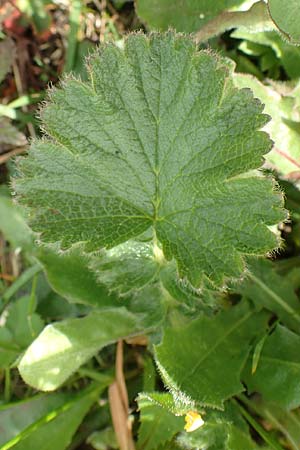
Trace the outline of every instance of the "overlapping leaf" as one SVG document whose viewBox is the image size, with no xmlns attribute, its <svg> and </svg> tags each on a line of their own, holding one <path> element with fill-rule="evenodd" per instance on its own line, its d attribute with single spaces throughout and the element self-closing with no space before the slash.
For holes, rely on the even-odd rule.
<svg viewBox="0 0 300 450">
<path fill-rule="evenodd" d="M 260 103 L 253 99 L 249 91 L 235 89 L 229 75 L 228 63 L 206 52 L 197 52 L 194 43 L 188 38 L 169 33 L 162 35 L 154 34 L 147 38 L 142 35 L 132 35 L 127 40 L 123 51 L 109 44 L 91 59 L 90 80 L 84 84 L 76 80 L 69 80 L 51 94 L 51 101 L 42 114 L 44 126 L 52 138 L 34 143 L 29 158 L 23 161 L 21 168 L 25 176 L 17 184 L 17 189 L 24 202 L 31 208 L 31 222 L 34 230 L 41 232 L 41 239 L 50 242 L 61 241 L 63 248 L 79 241 L 85 242 L 87 248 L 113 247 L 153 227 L 167 259 L 175 258 L 181 277 L 185 276 L 196 286 L 200 285 L 204 275 L 217 283 L 222 283 L 224 277 L 237 276 L 243 269 L 242 253 L 261 254 L 277 245 L 276 238 L 266 226 L 282 220 L 281 195 L 273 192 L 272 180 L 247 173 L 261 165 L 262 157 L 270 148 L 270 141 L 264 133 L 256 131 L 266 123 Z"/>
<path fill-rule="evenodd" d="M 288 39 L 295 44 L 300 45 L 300 32 L 299 27 L 300 15 L 299 4 L 298 0 L 269 0 L 268 4 L 271 17 L 276 25 L 283 34 Z"/>
<path fill-rule="evenodd" d="M 95 273 L 98 285 L 105 286 L 107 294 L 111 301 L 130 307 L 133 298 L 146 298 L 145 292 L 153 298 L 157 308 L 164 303 L 182 304 L 186 314 L 195 314 L 197 310 L 211 309 L 218 304 L 213 291 L 209 297 L 206 289 L 202 289 L 201 293 L 185 281 L 180 280 L 177 275 L 176 264 L 166 261 L 160 248 L 152 242 L 130 241 L 108 250 L 103 250 L 90 258 L 83 258 L 80 263 L 82 273 L 86 273 L 86 269 Z M 89 262 L 85 269 L 82 263 L 84 259 Z M 52 265 L 53 271 L 59 276 L 57 268 Z M 103 304 L 99 299 L 99 306 Z M 45 266 L 48 272 L 50 267 Z M 153 295 L 157 294 L 156 301 Z M 69 280 L 72 280 L 69 273 Z"/>
<path fill-rule="evenodd" d="M 155 248 L 151 242 L 144 242 L 128 241 L 127 243 L 119 245 L 108 251 L 102 251 L 99 255 L 94 257 L 91 262 L 91 266 L 97 275 L 98 282 L 104 285 L 111 292 L 115 292 L 122 296 L 129 295 L 141 290 L 150 284 L 154 284 L 159 277 L 159 273 L 164 262 L 160 263 L 159 258 L 154 254 Z M 157 252 L 160 252 L 162 260 L 163 256 L 161 250 L 157 249 Z"/>
<path fill-rule="evenodd" d="M 183 417 L 177 416 L 170 412 L 166 409 L 159 406 L 141 394 L 138 399 L 138 403 L 141 414 L 140 419 L 141 424 L 139 430 L 139 435 L 137 444 L 137 448 L 141 450 L 156 450 L 160 446 L 171 440 L 175 434 L 184 429 L 185 422 Z"/>
<path fill-rule="evenodd" d="M 179 31 L 190 32 L 197 31 L 208 21 L 223 11 L 225 11 L 242 4 L 245 0 L 183 0 L 156 0 L 150 2 L 146 0 L 137 0 L 137 13 L 148 26 L 153 29 L 167 30 L 171 26 Z"/>
<path fill-rule="evenodd" d="M 123 308 L 119 308 L 98 312 L 93 312 L 89 315 L 83 318 L 77 319 L 68 319 L 64 321 L 48 325 L 32 344 L 28 348 L 22 358 L 18 367 L 21 375 L 26 383 L 40 390 L 49 391 L 53 390 L 60 386 L 69 376 L 103 347 L 112 343 L 119 339 L 136 333 L 143 329 L 141 322 L 141 318 L 130 313 Z"/>
<path fill-rule="evenodd" d="M 244 377 L 250 392 L 257 391 L 262 394 L 265 399 L 273 402 L 287 409 L 293 409 L 300 406 L 300 390 L 299 386 L 300 370 L 300 357 L 299 352 L 300 336 L 279 325 L 273 334 L 268 337 L 263 347 L 257 369 L 254 374 L 250 374 L 250 367 L 248 366 L 245 372 Z"/>
<path fill-rule="evenodd" d="M 250 344 L 263 330 L 265 322 L 265 315 L 257 313 L 249 307 L 247 303 L 243 303 L 227 311 L 220 313 L 214 317 L 201 316 L 186 326 L 166 330 L 162 344 L 156 347 L 156 356 L 159 369 L 166 384 L 176 398 L 181 399 L 182 403 L 207 405 L 222 409 L 225 400 L 242 391 L 243 387 L 240 381 L 240 373 L 250 350 Z"/>
<path fill-rule="evenodd" d="M 110 308 L 125 307 L 132 313 L 142 315 L 145 329 L 159 326 L 164 319 L 166 308 L 164 297 L 156 278 L 157 264 L 149 258 L 145 260 L 142 255 L 124 254 L 124 259 L 119 260 L 115 258 L 116 254 L 124 253 L 116 247 L 116 252 L 103 251 L 100 255 L 92 256 L 84 254 L 80 247 L 73 247 L 70 251 L 60 254 L 50 249 L 40 248 L 38 252 L 38 258 L 42 263 L 49 281 L 54 290 L 70 302 L 81 303 L 95 307 L 99 310 Z M 133 267 L 137 270 L 139 264 L 142 275 L 136 274 L 136 280 L 140 280 L 142 285 L 137 285 L 133 292 L 130 291 L 134 288 L 130 276 L 134 277 Z M 131 293 L 124 298 L 118 296 L 123 291 Z M 146 279 L 146 284 L 143 275 L 148 274 L 151 280 Z M 144 262 L 147 266 L 142 268 Z M 147 283 L 153 279 L 153 283 Z M 119 292 L 113 292 L 118 288 Z"/>
<path fill-rule="evenodd" d="M 300 301 L 295 292 L 289 280 L 277 274 L 274 267 L 270 261 L 264 260 L 257 260 L 251 259 L 248 263 L 249 274 L 242 284 L 237 286 L 237 290 L 250 299 L 259 307 L 264 307 L 277 315 L 281 322 L 289 327 L 296 332 L 300 332 Z"/>
<path fill-rule="evenodd" d="M 93 306 L 104 307 L 111 307 L 116 306 L 116 298 L 110 295 L 103 285 L 97 284 L 96 276 L 89 268 L 90 259 L 84 255 L 80 248 L 74 247 L 70 252 L 59 254 L 52 250 L 45 248 L 40 248 L 38 252 L 38 257 L 44 268 L 49 282 L 54 290 L 71 302 L 78 303 L 82 303 Z"/>
<path fill-rule="evenodd" d="M 249 10 L 243 11 L 237 11 L 233 12 L 229 11 L 224 11 L 204 25 L 196 34 L 196 39 L 200 42 L 205 41 L 219 34 L 237 27 L 255 32 L 265 30 L 274 29 L 274 25 L 269 16 L 266 3 L 263 1 L 255 2 Z"/>
<path fill-rule="evenodd" d="M 177 398 L 173 396 L 169 393 L 157 391 L 151 392 L 141 392 L 140 397 L 161 408 L 165 409 L 174 415 L 184 415 L 191 409 L 191 404 L 186 404 L 182 402 Z"/>
</svg>

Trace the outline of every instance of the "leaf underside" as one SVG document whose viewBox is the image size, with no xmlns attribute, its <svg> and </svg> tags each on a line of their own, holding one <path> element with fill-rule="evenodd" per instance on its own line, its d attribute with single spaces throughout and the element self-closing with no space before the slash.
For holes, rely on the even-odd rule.
<svg viewBox="0 0 300 450">
<path fill-rule="evenodd" d="M 49 137 L 34 142 L 27 158 L 22 160 L 20 167 L 23 176 L 15 182 L 20 200 L 28 206 L 31 225 L 44 242 L 60 242 L 62 249 L 83 241 L 88 251 L 104 247 L 111 248 L 151 229 L 162 246 L 165 257 L 176 260 L 180 277 L 187 277 L 194 286 L 200 286 L 205 275 L 217 284 L 223 284 L 224 278 L 239 276 L 244 267 L 242 254 L 264 254 L 278 245 L 277 239 L 267 226 L 277 223 L 284 218 L 281 193 L 274 191 L 273 180 L 248 172 L 261 166 L 264 154 L 270 150 L 271 143 L 267 135 L 259 129 L 265 125 L 268 117 L 261 113 L 262 106 L 249 90 L 237 90 L 233 85 L 228 62 L 207 52 L 198 51 L 190 38 L 169 32 L 165 34 L 151 34 L 148 38 L 141 34 L 135 34 L 128 37 L 123 51 L 112 44 L 104 45 L 89 61 L 89 81 L 85 83 L 75 79 L 67 79 L 59 89 L 50 92 L 50 102 L 42 112 L 42 123 Z"/>
</svg>

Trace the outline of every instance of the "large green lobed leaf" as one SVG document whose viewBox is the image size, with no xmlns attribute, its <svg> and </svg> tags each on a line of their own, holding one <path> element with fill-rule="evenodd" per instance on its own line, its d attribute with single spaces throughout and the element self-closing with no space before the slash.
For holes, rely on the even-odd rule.
<svg viewBox="0 0 300 450">
<path fill-rule="evenodd" d="M 128 36 L 123 51 L 112 44 L 105 45 L 90 59 L 90 80 L 86 83 L 73 79 L 66 80 L 61 88 L 51 92 L 50 102 L 42 113 L 43 125 L 50 137 L 33 143 L 29 157 L 20 165 L 24 176 L 16 184 L 17 191 L 30 210 L 31 224 L 45 242 L 60 242 L 64 249 L 78 242 L 84 242 L 87 249 L 110 248 L 137 236 L 152 228 L 167 259 L 176 258 L 180 277 L 187 277 L 193 285 L 200 286 L 204 275 L 220 285 L 226 277 L 238 276 L 244 268 L 242 254 L 263 254 L 278 245 L 276 237 L 267 227 L 283 219 L 281 194 L 273 190 L 273 181 L 250 171 L 261 166 L 264 154 L 270 150 L 271 142 L 266 134 L 258 130 L 266 124 L 267 117 L 261 113 L 263 107 L 248 90 L 236 90 L 231 79 L 231 68 L 227 61 L 207 52 L 198 51 L 191 38 L 171 33 Z"/>
</svg>

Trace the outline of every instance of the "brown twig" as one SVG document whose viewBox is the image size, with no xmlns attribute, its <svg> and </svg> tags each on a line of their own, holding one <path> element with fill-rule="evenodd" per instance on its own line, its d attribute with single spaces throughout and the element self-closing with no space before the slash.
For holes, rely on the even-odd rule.
<svg viewBox="0 0 300 450">
<path fill-rule="evenodd" d="M 19 147 L 12 150 L 0 156 L 0 165 L 5 163 L 11 158 L 15 156 L 25 152 L 26 151 L 28 147 L 26 146 L 22 146 L 24 147 Z"/>
<path fill-rule="evenodd" d="M 123 341 L 119 340 L 117 345 L 116 362 L 116 380 L 119 386 L 122 402 L 125 410 L 127 411 L 129 410 L 129 406 L 127 390 L 125 380 L 123 369 Z"/>
<path fill-rule="evenodd" d="M 6 275 L 10 275 L 10 270 L 5 249 L 6 249 L 6 242 L 1 232 L 0 235 L 0 266 L 1 274 Z M 3 277 L 3 279 L 7 285 L 11 281 L 9 280 L 5 277 Z"/>
<path fill-rule="evenodd" d="M 108 393 L 109 395 L 109 402 L 113 425 L 120 450 L 135 450 L 135 448 L 132 436 L 131 423 L 128 416 L 129 408 L 128 401 L 128 397 L 123 368 L 123 342 L 119 341 L 117 345 L 116 362 L 116 380 L 110 385 Z"/>
</svg>

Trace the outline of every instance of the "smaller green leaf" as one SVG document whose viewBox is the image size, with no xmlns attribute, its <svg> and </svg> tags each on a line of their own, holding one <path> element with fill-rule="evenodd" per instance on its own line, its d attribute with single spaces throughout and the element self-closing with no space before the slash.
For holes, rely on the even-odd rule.
<svg viewBox="0 0 300 450">
<path fill-rule="evenodd" d="M 144 242 L 129 241 L 109 250 L 104 250 L 98 255 L 92 259 L 92 267 L 97 274 L 98 280 L 101 284 L 105 285 L 109 291 L 113 291 L 121 295 L 128 295 L 139 290 L 153 282 L 157 281 L 158 275 L 161 268 L 158 252 L 160 252 L 162 262 L 164 261 L 163 254 L 161 250 L 157 247 L 156 253 L 152 242 Z"/>
<path fill-rule="evenodd" d="M 129 241 L 110 250 L 103 250 L 94 256 L 90 257 L 89 268 L 95 272 L 98 282 L 106 287 L 109 291 L 110 295 L 114 293 L 120 297 L 123 305 L 124 303 L 124 296 L 131 298 L 137 295 L 145 297 L 143 292 L 150 292 L 152 288 L 157 292 L 158 297 L 170 303 L 180 303 L 184 306 L 185 312 L 192 314 L 199 310 L 216 307 L 216 300 L 211 297 L 207 300 L 207 295 L 201 295 L 207 292 L 205 283 L 201 292 L 195 289 L 186 280 L 182 280 L 178 277 L 178 273 L 175 262 L 167 262 L 160 247 L 151 240 L 150 242 L 134 241 Z"/>
<path fill-rule="evenodd" d="M 97 282 L 95 274 L 89 267 L 90 262 L 90 258 L 83 252 L 81 248 L 75 246 L 70 251 L 63 253 L 57 253 L 52 249 L 44 247 L 40 247 L 37 255 L 45 270 L 48 281 L 55 291 L 72 303 L 82 303 L 94 306 L 103 307 L 111 307 L 116 306 L 116 298 L 110 295 L 103 285 L 102 286 Z"/>
<path fill-rule="evenodd" d="M 172 439 L 179 431 L 183 431 L 185 424 L 184 417 L 176 416 L 166 409 L 159 406 L 142 394 L 138 398 L 138 404 L 140 412 L 140 421 L 141 423 L 138 436 L 137 449 L 140 450 L 156 450 L 159 446 L 163 445 Z M 171 394 L 164 394 L 167 395 Z"/>
<path fill-rule="evenodd" d="M 255 2 L 250 9 L 245 11 L 224 11 L 204 25 L 196 34 L 196 41 L 201 42 L 206 41 L 211 38 L 228 30 L 235 28 L 250 30 L 253 32 L 274 29 L 274 25 L 270 19 L 267 8 L 267 6 L 264 1 Z"/>
<path fill-rule="evenodd" d="M 251 364 L 249 362 L 243 374 L 244 379 L 250 392 L 256 391 L 262 394 L 264 399 L 271 401 L 286 409 L 292 409 L 300 406 L 300 391 L 299 387 L 300 369 L 300 355 L 299 351 L 300 341 L 300 336 L 279 325 L 274 332 L 267 338 L 262 351 L 257 369 L 255 373 L 251 375 Z"/>
<path fill-rule="evenodd" d="M 200 404 L 222 409 L 225 400 L 242 391 L 243 387 L 240 381 L 240 374 L 249 352 L 251 343 L 263 331 L 266 320 L 265 314 L 256 313 L 245 301 L 237 306 L 211 317 L 202 316 L 185 326 L 165 330 L 163 342 L 155 348 L 158 367 L 167 386 L 176 398 L 182 399 L 183 402 Z"/>
<path fill-rule="evenodd" d="M 283 324 L 295 331 L 300 332 L 300 302 L 289 280 L 277 274 L 274 266 L 271 261 L 260 259 L 248 259 L 248 275 L 244 282 L 237 287 L 238 291 L 251 300 L 259 307 L 263 307 L 276 314 Z"/>
<path fill-rule="evenodd" d="M 1 447 L 1 450 L 6 450 L 10 449 L 19 450 L 65 450 L 70 444 L 73 436 L 76 430 L 91 407 L 97 400 L 101 391 L 106 387 L 106 382 L 101 386 L 83 391 L 79 396 L 75 396 L 68 402 L 39 419 Z"/>
<path fill-rule="evenodd" d="M 238 6 L 244 2 L 244 0 L 185 0 L 155 0 L 150 2 L 146 0 L 137 0 L 137 13 L 140 17 L 152 29 L 168 30 L 170 26 L 175 28 L 178 32 L 191 32 L 199 30 L 205 23 L 223 11 Z"/>
<path fill-rule="evenodd" d="M 138 395 L 142 398 L 145 398 L 153 404 L 165 409 L 174 415 L 184 415 L 195 405 L 191 404 L 185 404 L 179 401 L 181 399 L 174 398 L 170 393 L 160 392 L 155 391 L 153 392 L 143 392 Z"/>
<path fill-rule="evenodd" d="M 104 269 L 101 273 L 95 269 L 100 267 L 103 261 L 103 255 L 90 256 L 84 253 L 80 247 L 75 246 L 70 251 L 63 253 L 57 253 L 51 249 L 42 248 L 39 250 L 38 257 L 44 267 L 49 282 L 55 291 L 71 302 L 76 302 L 94 306 L 103 309 L 114 307 L 126 308 L 133 313 L 143 315 L 144 328 L 158 327 L 164 319 L 166 310 L 163 294 L 158 283 L 152 285 L 144 286 L 124 298 L 119 297 L 113 290 L 111 285 L 118 282 L 115 280 L 123 280 L 123 288 L 132 286 L 132 281 L 130 281 L 129 272 L 133 275 L 133 266 L 138 273 L 139 269 L 136 265 L 135 259 L 140 260 L 138 256 L 124 254 L 124 260 L 119 262 L 113 256 L 110 264 L 107 251 L 104 263 L 110 266 L 109 275 Z M 108 285 L 101 284 L 104 280 Z M 128 274 L 128 280 L 126 280 L 126 273 Z M 128 268 L 126 272 L 126 264 L 128 264 Z M 111 287 L 111 293 L 107 290 Z M 144 260 L 139 263 L 145 262 Z"/>
<path fill-rule="evenodd" d="M 105 310 L 99 312 L 95 311 L 83 318 L 77 319 L 70 319 L 49 325 L 42 332 L 26 351 L 18 366 L 21 375 L 26 383 L 38 389 L 46 391 L 52 391 L 58 387 L 76 370 L 103 347 L 114 342 L 119 339 L 135 334 L 142 329 L 141 322 L 141 318 L 130 313 L 124 308 Z"/>
<path fill-rule="evenodd" d="M 145 288 L 135 295 L 132 296 L 127 303 L 123 303 L 129 311 L 141 317 L 141 322 L 145 332 L 150 329 L 156 329 L 161 326 L 165 319 L 167 309 L 167 305 L 161 289 L 159 285 L 151 286 Z"/>
<path fill-rule="evenodd" d="M 212 283 L 207 279 L 203 280 L 203 285 L 201 289 L 195 289 L 187 280 L 183 280 L 178 277 L 178 275 L 175 263 L 172 261 L 163 268 L 160 273 L 160 279 L 163 289 L 167 294 L 167 296 L 171 304 L 177 304 L 177 306 L 185 315 L 189 315 L 193 318 L 197 317 L 200 312 L 204 312 L 209 315 L 220 308 L 222 301 L 220 301 L 220 291 L 216 291 Z"/>
<path fill-rule="evenodd" d="M 300 45 L 300 32 L 299 27 L 300 17 L 299 0 L 269 0 L 268 4 L 271 17 L 278 28 L 283 34 L 285 38 L 288 38 L 292 43 Z"/>
</svg>

